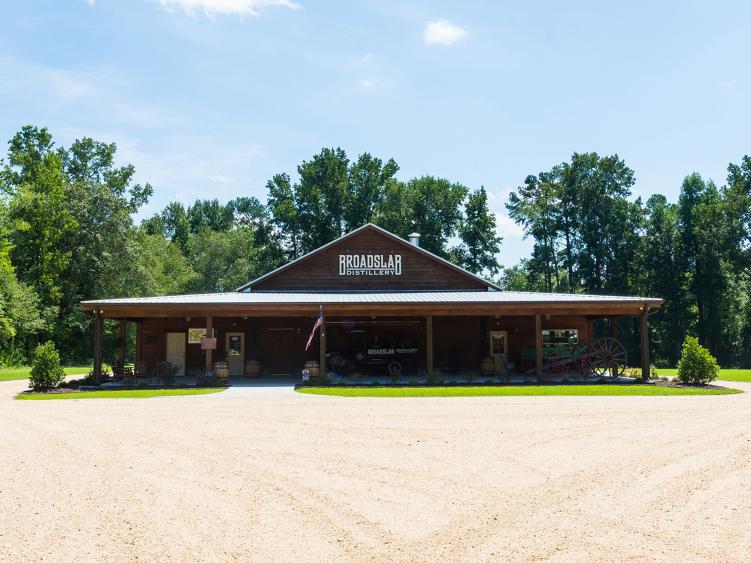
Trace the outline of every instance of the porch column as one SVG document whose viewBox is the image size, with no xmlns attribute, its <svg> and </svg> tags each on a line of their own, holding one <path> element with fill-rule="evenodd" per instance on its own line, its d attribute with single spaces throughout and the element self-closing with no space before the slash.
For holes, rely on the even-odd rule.
<svg viewBox="0 0 751 563">
<path fill-rule="evenodd" d="M 319 369 L 320 377 L 324 377 L 327 375 L 326 366 L 326 325 L 325 316 L 322 316 L 321 323 L 319 330 L 320 335 L 319 340 Z"/>
<path fill-rule="evenodd" d="M 426 370 L 428 374 L 432 374 L 434 369 L 433 346 L 433 317 L 429 314 L 426 318 Z"/>
<path fill-rule="evenodd" d="M 648 318 L 649 310 L 649 306 L 645 304 L 642 309 L 641 320 L 641 347 L 642 369 L 642 376 L 645 381 L 650 379 L 650 361 L 649 338 Z"/>
<path fill-rule="evenodd" d="M 138 320 L 136 323 L 136 340 L 135 361 L 140 363 L 142 357 L 141 350 L 141 328 L 142 320 Z"/>
<path fill-rule="evenodd" d="M 120 366 L 124 366 L 125 362 L 126 334 L 126 323 L 125 319 L 121 318 L 119 322 L 119 360 Z"/>
<path fill-rule="evenodd" d="M 535 350 L 536 372 L 536 376 L 543 376 L 542 363 L 542 339 L 541 316 L 540 314 L 535 314 Z"/>
<path fill-rule="evenodd" d="M 205 352 L 205 370 L 211 370 L 212 368 L 213 350 L 207 349 Z M 206 316 L 206 330 L 207 338 L 213 338 L 213 318 Z"/>
<path fill-rule="evenodd" d="M 94 360 L 93 373 L 94 383 L 97 384 L 101 382 L 102 360 L 102 343 L 103 319 L 97 311 L 94 318 Z"/>
<path fill-rule="evenodd" d="M 610 331 L 610 337 L 616 340 L 617 336 L 617 330 L 616 317 L 610 316 L 608 320 Z M 614 379 L 617 375 L 617 369 L 614 365 L 611 369 L 611 375 Z"/>
</svg>

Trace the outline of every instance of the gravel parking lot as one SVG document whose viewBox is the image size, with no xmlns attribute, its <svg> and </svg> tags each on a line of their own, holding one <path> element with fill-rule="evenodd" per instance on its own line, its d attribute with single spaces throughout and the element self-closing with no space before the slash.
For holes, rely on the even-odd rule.
<svg viewBox="0 0 751 563">
<path fill-rule="evenodd" d="M 746 394 L 718 396 L 647 397 L 343 398 L 280 393 L 227 392 L 205 396 L 115 400 L 13 401 L 24 382 L 0 382 L 0 560 L 377 560 L 598 559 L 749 560 L 751 549 L 751 384 L 732 383 Z"/>
</svg>

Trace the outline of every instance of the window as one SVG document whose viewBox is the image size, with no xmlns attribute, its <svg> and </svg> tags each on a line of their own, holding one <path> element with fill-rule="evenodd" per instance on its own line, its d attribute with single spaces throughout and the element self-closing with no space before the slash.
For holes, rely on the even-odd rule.
<svg viewBox="0 0 751 563">
<path fill-rule="evenodd" d="M 578 329 L 548 329 L 542 331 L 542 340 L 543 346 L 547 346 L 549 347 L 574 345 L 578 344 Z"/>
</svg>

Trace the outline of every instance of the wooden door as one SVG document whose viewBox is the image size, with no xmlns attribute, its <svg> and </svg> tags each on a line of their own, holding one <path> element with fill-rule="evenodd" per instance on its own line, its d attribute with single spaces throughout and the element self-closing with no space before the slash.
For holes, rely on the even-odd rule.
<svg viewBox="0 0 751 563">
<path fill-rule="evenodd" d="M 226 360 L 229 366 L 229 374 L 232 376 L 239 376 L 244 375 L 244 360 L 245 356 L 244 341 L 244 333 L 240 332 L 226 333 L 225 342 Z"/>
<path fill-rule="evenodd" d="M 299 375 L 302 366 L 299 361 L 300 351 L 296 349 L 298 342 L 297 331 L 293 329 L 271 329 L 268 335 L 271 346 L 270 370 L 272 375 Z"/>
<path fill-rule="evenodd" d="M 182 332 L 169 332 L 166 336 L 166 360 L 176 369 L 175 376 L 185 376 L 185 357 L 186 333 Z"/>
<path fill-rule="evenodd" d="M 508 372 L 507 364 L 508 342 L 507 331 L 489 331 L 489 355 L 493 358 L 495 367 L 495 373 L 500 374 L 504 374 Z"/>
</svg>

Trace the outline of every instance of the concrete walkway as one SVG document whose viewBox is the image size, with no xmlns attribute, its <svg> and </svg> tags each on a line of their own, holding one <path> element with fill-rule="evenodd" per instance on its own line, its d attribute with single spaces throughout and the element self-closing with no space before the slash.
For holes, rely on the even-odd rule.
<svg viewBox="0 0 751 563">
<path fill-rule="evenodd" d="M 296 378 L 263 377 L 254 379 L 242 378 L 231 378 L 230 383 L 230 387 L 219 395 L 225 397 L 282 397 L 297 396 L 294 392 L 294 386 L 300 380 Z"/>
</svg>

